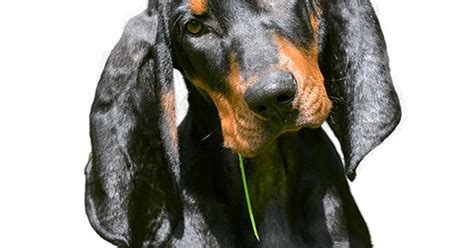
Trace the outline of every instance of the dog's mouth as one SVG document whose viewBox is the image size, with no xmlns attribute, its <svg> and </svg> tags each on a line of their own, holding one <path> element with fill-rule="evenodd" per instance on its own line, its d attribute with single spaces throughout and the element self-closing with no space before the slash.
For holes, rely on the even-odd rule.
<svg viewBox="0 0 474 248">
<path fill-rule="evenodd" d="M 224 142 L 224 146 L 233 150 L 239 153 L 245 157 L 255 157 L 273 142 L 282 134 L 288 132 L 295 132 L 303 128 L 316 128 L 320 127 L 327 117 L 330 111 L 332 105 L 327 95 L 323 84 L 321 80 L 312 79 L 308 80 L 300 80 L 296 74 L 297 79 L 298 85 L 299 92 L 291 103 L 291 110 L 284 114 L 277 115 L 273 118 L 264 118 L 252 111 L 248 106 L 243 98 L 239 95 L 230 99 L 217 94 L 210 95 L 215 104 L 219 114 Z"/>
<path fill-rule="evenodd" d="M 238 87 L 226 94 L 215 91 L 207 90 L 201 80 L 193 80 L 194 84 L 198 87 L 206 91 L 216 107 L 221 124 L 221 128 L 224 141 L 223 146 L 231 149 L 245 157 L 255 157 L 273 142 L 282 134 L 288 132 L 295 132 L 303 128 L 317 128 L 321 126 L 329 114 L 332 104 L 326 92 L 322 75 L 318 70 L 314 70 L 311 77 L 304 77 L 309 73 L 292 73 L 296 81 L 297 93 L 288 104 L 291 104 L 289 111 L 268 117 L 264 117 L 258 114 L 251 109 L 244 98 L 243 90 Z"/>
</svg>

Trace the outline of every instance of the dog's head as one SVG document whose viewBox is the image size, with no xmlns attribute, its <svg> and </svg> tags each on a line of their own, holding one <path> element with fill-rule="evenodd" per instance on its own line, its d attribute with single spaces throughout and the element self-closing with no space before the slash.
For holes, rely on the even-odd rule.
<svg viewBox="0 0 474 248">
<path fill-rule="evenodd" d="M 99 83 L 91 114 L 92 159 L 86 171 L 88 180 L 87 195 L 88 212 L 93 224 L 103 236 L 121 245 L 129 243 L 131 210 L 136 204 L 122 210 L 129 202 L 143 201 L 162 202 L 149 212 L 150 216 L 160 211 L 171 213 L 180 200 L 162 192 L 164 187 L 172 191 L 179 180 L 179 153 L 174 108 L 174 96 L 172 78 L 173 67 L 181 71 L 187 81 L 215 106 L 220 119 L 225 146 L 249 157 L 253 157 L 282 133 L 296 131 L 304 127 L 318 128 L 326 119 L 340 141 L 344 155 L 347 177 L 354 179 L 357 166 L 364 156 L 380 143 L 393 131 L 400 119 L 400 105 L 390 77 L 388 59 L 384 39 L 377 19 L 369 0 L 348 1 L 332 0 L 150 0 L 148 10 L 130 21 L 121 39 L 111 54 Z M 148 192 L 158 199 L 145 199 L 132 193 L 139 190 Z M 148 188 L 136 178 L 146 179 L 161 186 Z"/>
<path fill-rule="evenodd" d="M 390 133 L 397 123 L 400 115 L 398 100 L 391 82 L 385 46 L 377 20 L 369 2 L 349 3 L 341 1 L 254 0 L 236 1 L 202 0 L 173 1 L 169 17 L 172 48 L 175 65 L 196 88 L 211 99 L 218 111 L 221 123 L 224 145 L 248 157 L 255 156 L 282 132 L 295 131 L 303 127 L 318 127 L 325 121 L 334 105 L 329 122 L 341 141 L 348 168 L 348 175 L 353 179 L 355 168 L 362 157 Z"/>
<path fill-rule="evenodd" d="M 175 63 L 189 81 L 212 100 L 218 111 L 221 123 L 224 145 L 248 157 L 253 157 L 282 132 L 295 131 L 303 127 L 319 127 L 329 114 L 331 103 L 325 90 L 324 81 L 318 62 L 318 31 L 321 17 L 317 6 L 307 1 L 277 1 L 273 0 L 249 1 L 217 1 L 189 0 L 176 2 L 171 17 L 171 30 Z"/>
</svg>

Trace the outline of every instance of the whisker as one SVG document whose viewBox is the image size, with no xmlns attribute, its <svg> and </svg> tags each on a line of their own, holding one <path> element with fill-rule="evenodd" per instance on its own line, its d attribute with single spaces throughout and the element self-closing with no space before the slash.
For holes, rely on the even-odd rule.
<svg viewBox="0 0 474 248">
<path fill-rule="evenodd" d="M 215 129 L 202 139 L 201 141 L 204 141 L 209 138 L 216 132 L 218 128 Z"/>
<path fill-rule="evenodd" d="M 349 78 L 349 76 L 347 76 L 339 78 L 335 79 L 328 79 L 324 81 L 328 82 L 338 82 L 343 81 Z"/>
</svg>

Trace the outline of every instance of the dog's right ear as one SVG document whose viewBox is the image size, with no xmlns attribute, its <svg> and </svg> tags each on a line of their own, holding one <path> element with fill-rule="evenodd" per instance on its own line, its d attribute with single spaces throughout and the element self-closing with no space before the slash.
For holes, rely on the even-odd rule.
<svg viewBox="0 0 474 248">
<path fill-rule="evenodd" d="M 320 59 L 319 63 L 325 79 L 325 85 L 329 96 L 333 102 L 333 107 L 328 122 L 340 142 L 344 156 L 347 177 L 351 180 L 355 180 L 358 165 L 366 155 L 385 140 L 393 131 L 400 121 L 401 111 L 399 100 L 391 79 L 388 55 L 382 31 L 374 10 L 369 0 L 319 0 L 322 14 L 323 32 L 320 33 Z"/>
<path fill-rule="evenodd" d="M 90 132 L 92 144 L 92 155 L 86 170 L 86 210 L 91 224 L 100 236 L 119 247 L 134 247 L 155 246 L 163 242 L 170 234 L 181 214 L 181 204 L 177 183 L 179 179 L 179 160 L 177 134 L 175 121 L 172 65 L 169 41 L 168 22 L 165 5 L 151 0 L 149 10 L 135 17 L 129 21 L 120 40 L 111 53 L 98 85 L 90 116 Z"/>
</svg>

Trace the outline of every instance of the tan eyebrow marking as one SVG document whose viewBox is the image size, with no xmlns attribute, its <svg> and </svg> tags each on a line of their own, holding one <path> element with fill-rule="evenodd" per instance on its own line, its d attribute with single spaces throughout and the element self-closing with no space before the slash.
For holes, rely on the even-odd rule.
<svg viewBox="0 0 474 248">
<path fill-rule="evenodd" d="M 207 11 L 208 0 L 190 0 L 189 3 L 189 7 L 193 15 L 202 15 L 206 13 Z"/>
</svg>

